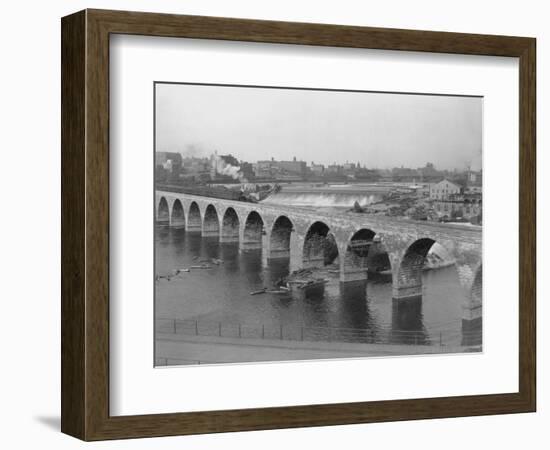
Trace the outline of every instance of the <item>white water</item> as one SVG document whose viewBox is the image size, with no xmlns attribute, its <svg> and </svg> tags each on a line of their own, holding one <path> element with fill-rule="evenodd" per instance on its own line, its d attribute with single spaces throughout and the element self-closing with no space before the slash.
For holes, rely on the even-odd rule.
<svg viewBox="0 0 550 450">
<path fill-rule="evenodd" d="M 340 193 L 309 193 L 289 192 L 287 193 L 281 192 L 272 195 L 263 200 L 263 203 L 272 204 L 295 206 L 328 207 L 352 207 L 356 201 L 362 206 L 371 204 L 381 200 L 382 196 L 378 194 L 356 193 L 358 194 Z"/>
</svg>

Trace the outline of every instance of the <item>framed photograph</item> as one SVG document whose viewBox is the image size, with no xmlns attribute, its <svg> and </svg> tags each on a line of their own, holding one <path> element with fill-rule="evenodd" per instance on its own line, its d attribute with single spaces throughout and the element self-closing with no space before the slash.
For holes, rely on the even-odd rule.
<svg viewBox="0 0 550 450">
<path fill-rule="evenodd" d="M 97 10 L 87 10 L 62 18 L 62 431 L 85 440 L 93 440 L 390 421 L 536 411 L 535 258 L 535 137 L 535 38 L 530 38 Z"/>
</svg>

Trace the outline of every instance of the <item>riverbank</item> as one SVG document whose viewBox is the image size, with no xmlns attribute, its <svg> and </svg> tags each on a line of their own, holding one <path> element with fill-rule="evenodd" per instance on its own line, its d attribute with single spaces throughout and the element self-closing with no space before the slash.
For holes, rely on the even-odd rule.
<svg viewBox="0 0 550 450">
<path fill-rule="evenodd" d="M 481 347 L 473 347 L 438 345 L 405 345 L 332 342 L 314 342 L 267 339 L 222 338 L 210 336 L 200 336 L 178 335 L 170 333 L 156 333 L 156 366 L 249 362 L 285 361 L 298 360 L 373 357 L 384 357 L 393 356 L 460 353 L 481 351 Z"/>
</svg>

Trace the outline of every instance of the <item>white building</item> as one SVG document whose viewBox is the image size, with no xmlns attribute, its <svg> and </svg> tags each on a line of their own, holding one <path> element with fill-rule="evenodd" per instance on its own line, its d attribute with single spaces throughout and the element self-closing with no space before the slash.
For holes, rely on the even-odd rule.
<svg viewBox="0 0 550 450">
<path fill-rule="evenodd" d="M 461 191 L 461 186 L 446 179 L 439 182 L 431 184 L 429 193 L 430 199 L 434 199 L 441 200 L 448 199 L 449 196 L 453 194 L 459 194 Z"/>
</svg>

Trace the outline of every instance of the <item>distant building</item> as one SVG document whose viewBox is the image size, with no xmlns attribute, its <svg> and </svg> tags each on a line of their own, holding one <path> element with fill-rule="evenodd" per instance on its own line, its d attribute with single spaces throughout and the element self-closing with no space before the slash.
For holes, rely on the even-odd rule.
<svg viewBox="0 0 550 450">
<path fill-rule="evenodd" d="M 444 200 L 449 198 L 449 196 L 456 194 L 460 194 L 462 189 L 460 185 L 446 179 L 445 179 L 437 183 L 432 183 L 430 186 L 429 196 L 431 200 L 432 199 Z"/>
<path fill-rule="evenodd" d="M 323 176 L 325 169 L 324 165 L 322 164 L 316 164 L 313 162 L 312 161 L 310 168 L 311 171 L 314 176 Z"/>
<path fill-rule="evenodd" d="M 246 180 L 250 180 L 254 179 L 255 175 L 254 171 L 253 164 L 249 163 L 250 162 L 241 161 L 240 164 L 240 171 L 245 178 Z"/>
<path fill-rule="evenodd" d="M 275 161 L 275 167 L 281 172 L 286 172 L 287 175 L 301 176 L 305 176 L 306 172 L 307 165 L 305 161 L 297 161 L 295 156 L 292 161 Z"/>
<path fill-rule="evenodd" d="M 330 164 L 332 165 L 328 165 L 325 172 L 330 175 L 341 175 L 343 172 L 343 167 L 340 165 L 334 164 Z"/>
<path fill-rule="evenodd" d="M 434 201 L 433 207 L 440 217 L 446 216 L 449 218 L 460 218 L 469 220 L 476 223 L 480 223 L 482 219 L 482 198 L 480 194 L 454 194 L 444 199 Z"/>
<path fill-rule="evenodd" d="M 467 175 L 465 192 L 472 194 L 482 194 L 482 173 L 480 170 L 479 172 L 468 170 Z"/>
<path fill-rule="evenodd" d="M 378 181 L 381 179 L 381 175 L 379 171 L 374 169 L 360 168 L 358 167 L 356 171 L 355 172 L 355 179 L 363 181 L 368 181 L 373 182 Z"/>
<path fill-rule="evenodd" d="M 436 170 L 433 164 L 428 162 L 425 166 L 417 169 L 418 173 L 420 176 L 420 180 L 426 182 L 430 182 L 439 181 L 443 176 L 443 172 Z"/>
<path fill-rule="evenodd" d="M 271 160 L 259 160 L 254 166 L 254 173 L 257 178 L 293 179 L 294 180 L 305 178 L 307 171 L 307 163 L 304 161 L 298 161 L 295 156 L 292 161 L 277 161 L 272 158 Z"/>
<path fill-rule="evenodd" d="M 468 184 L 477 185 L 481 185 L 482 181 L 482 172 L 480 171 L 478 172 L 469 170 L 467 176 L 467 180 Z"/>
<path fill-rule="evenodd" d="M 172 152 L 155 152 L 155 166 L 161 166 L 167 170 L 172 171 L 181 169 L 182 165 L 182 157 L 180 153 Z"/>
<path fill-rule="evenodd" d="M 274 173 L 272 172 L 272 168 L 273 160 L 258 160 L 253 166 L 254 173 L 256 178 L 264 179 L 265 178 L 272 178 Z"/>
<path fill-rule="evenodd" d="M 415 169 L 407 168 L 403 167 L 397 168 L 397 167 L 392 169 L 391 173 L 392 175 L 392 180 L 396 182 L 414 182 L 420 179 L 421 177 L 420 173 Z"/>
<path fill-rule="evenodd" d="M 194 174 L 209 172 L 211 167 L 210 161 L 208 158 L 188 157 L 183 159 L 183 170 L 185 173 Z"/>
<path fill-rule="evenodd" d="M 180 153 L 172 152 L 155 152 L 155 178 L 157 182 L 174 182 L 179 179 L 182 169 L 182 157 Z"/>
<path fill-rule="evenodd" d="M 480 185 L 470 185 L 466 187 L 465 192 L 465 193 L 472 194 L 482 194 L 482 186 Z"/>
</svg>

